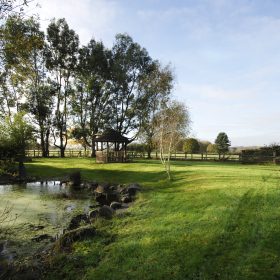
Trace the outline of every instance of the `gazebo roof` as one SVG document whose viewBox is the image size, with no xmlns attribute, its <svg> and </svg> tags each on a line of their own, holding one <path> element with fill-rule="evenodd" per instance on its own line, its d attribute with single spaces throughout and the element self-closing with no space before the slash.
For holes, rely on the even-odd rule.
<svg viewBox="0 0 280 280">
<path fill-rule="evenodd" d="M 125 143 L 129 142 L 129 139 L 121 134 L 121 133 L 115 130 L 111 129 L 107 129 L 101 134 L 96 134 L 95 142 L 125 142 Z"/>
</svg>

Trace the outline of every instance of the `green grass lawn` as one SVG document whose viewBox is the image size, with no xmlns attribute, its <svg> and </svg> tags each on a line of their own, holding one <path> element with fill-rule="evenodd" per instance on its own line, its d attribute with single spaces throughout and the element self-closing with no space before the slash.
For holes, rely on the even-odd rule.
<svg viewBox="0 0 280 280">
<path fill-rule="evenodd" d="M 96 164 L 90 159 L 39 159 L 27 165 L 29 174 L 50 177 L 61 177 L 73 170 L 80 169 L 84 178 L 93 180 L 125 183 L 138 182 L 143 186 L 144 190 L 131 208 L 121 217 L 117 217 L 110 221 L 96 221 L 98 235 L 90 240 L 76 243 L 71 254 L 66 253 L 56 257 L 47 277 L 53 279 L 199 279 L 280 279 L 280 168 L 272 165 L 246 165 L 223 163 L 189 162 L 175 162 L 172 166 L 174 181 L 168 182 L 160 163 L 156 161 L 139 161 L 127 164 Z"/>
</svg>

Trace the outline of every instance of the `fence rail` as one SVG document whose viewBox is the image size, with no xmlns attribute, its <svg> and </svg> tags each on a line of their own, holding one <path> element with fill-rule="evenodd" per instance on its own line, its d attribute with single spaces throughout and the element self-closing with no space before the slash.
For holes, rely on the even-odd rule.
<svg viewBox="0 0 280 280">
<path fill-rule="evenodd" d="M 280 157 L 276 156 L 259 156 L 251 155 L 231 154 L 227 154 L 222 160 L 233 162 L 252 163 L 280 163 Z M 198 154 L 189 154 L 181 152 L 171 153 L 171 160 L 177 160 L 200 161 L 219 161 L 219 154 L 208 154 L 204 153 Z M 91 150 L 74 150 L 66 149 L 65 152 L 65 157 L 91 157 Z M 128 151 L 126 156 L 130 159 L 144 159 L 148 157 L 148 153 L 142 152 Z M 42 157 L 42 152 L 39 150 L 25 150 L 25 157 L 35 158 Z M 49 157 L 60 157 L 60 151 L 54 149 L 49 151 Z M 151 159 L 160 159 L 159 153 L 155 152 L 151 152 Z"/>
<path fill-rule="evenodd" d="M 87 150 L 88 151 L 82 150 L 65 150 L 65 157 L 90 157 L 91 153 L 91 151 Z M 37 157 L 42 157 L 42 151 L 40 150 L 26 150 L 25 152 L 25 156 L 28 157 L 36 158 Z M 60 157 L 60 150 L 50 150 L 49 153 L 49 157 Z"/>
<path fill-rule="evenodd" d="M 181 152 L 176 152 L 178 153 L 172 153 L 170 158 L 172 159 L 170 160 L 191 160 L 210 161 L 219 160 L 219 155 L 217 154 L 205 154 L 207 153 L 201 154 L 189 154 Z M 147 158 L 149 154 L 142 152 L 144 153 L 134 152 L 128 152 L 129 157 L 132 158 Z M 238 154 L 232 154 L 224 156 L 224 160 L 233 161 L 240 161 L 240 155 Z M 159 159 L 159 154 L 155 152 L 154 152 L 152 153 L 151 154 L 151 158 L 155 159 Z"/>
</svg>

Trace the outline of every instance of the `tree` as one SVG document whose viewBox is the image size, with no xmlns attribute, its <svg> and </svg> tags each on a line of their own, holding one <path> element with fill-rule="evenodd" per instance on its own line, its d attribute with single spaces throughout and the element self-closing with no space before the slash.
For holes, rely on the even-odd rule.
<svg viewBox="0 0 280 280">
<path fill-rule="evenodd" d="M 39 25 L 33 18 L 27 19 L 23 19 L 18 16 L 12 16 L 7 19 L 5 23 L 1 28 L 1 49 L 2 47 L 1 55 L 0 80 L 1 78 L 0 91 L 0 99 L 3 112 L 11 116 L 11 110 L 20 111 L 22 102 L 22 98 L 26 92 L 26 88 L 30 85 L 31 80 L 36 76 L 34 67 L 33 58 L 34 50 L 39 50 L 43 48 L 44 42 L 44 35 L 39 29 Z"/>
<path fill-rule="evenodd" d="M 174 76 L 171 69 L 169 65 L 164 67 L 156 60 L 151 66 L 151 70 L 144 76 L 141 82 L 141 86 L 145 92 L 147 96 L 146 101 L 145 110 L 143 110 L 144 114 L 140 132 L 141 138 L 143 138 L 147 145 L 146 150 L 147 148 L 148 158 L 151 158 L 151 153 L 155 146 L 155 143 L 153 143 L 153 139 L 155 132 L 155 118 L 156 114 L 160 109 L 168 101 L 173 85 Z"/>
<path fill-rule="evenodd" d="M 111 83 L 112 81 L 111 91 L 113 96 L 112 127 L 120 133 L 125 135 L 131 133 L 133 140 L 139 131 L 145 113 L 148 95 L 146 93 L 144 89 L 141 85 L 141 81 L 144 79 L 151 68 L 152 60 L 148 54 L 147 50 L 143 48 L 138 44 L 134 42 L 130 36 L 126 34 L 118 34 L 112 49 L 112 58 L 109 62 L 111 66 Z"/>
<path fill-rule="evenodd" d="M 202 153 L 207 153 L 207 148 L 209 144 L 212 144 L 208 141 L 198 141 L 199 143 L 199 152 Z"/>
<path fill-rule="evenodd" d="M 185 141 L 184 146 L 184 151 L 185 153 L 189 153 L 191 154 L 199 152 L 199 148 L 200 148 L 198 140 L 194 138 L 189 138 Z"/>
<path fill-rule="evenodd" d="M 184 104 L 177 101 L 170 101 L 163 109 L 158 112 L 155 118 L 156 125 L 155 128 L 156 128 L 155 137 L 154 137 L 159 149 L 161 161 L 167 173 L 169 180 L 171 180 L 170 165 L 170 159 L 172 151 L 174 151 L 178 142 L 184 137 L 185 137 L 188 132 L 190 124 L 190 119 L 188 111 Z"/>
<path fill-rule="evenodd" d="M 40 27 L 38 21 L 33 18 L 24 19 L 18 16 L 8 17 L 3 29 L 5 35 L 3 45 L 4 47 L 5 69 L 2 74 L 3 81 L 1 95 L 3 111 L 7 110 L 7 114 L 11 117 L 13 108 L 18 112 L 23 109 L 31 113 L 33 117 L 33 123 L 37 126 L 43 157 L 48 156 L 50 128 L 53 103 L 53 96 L 54 88 L 49 84 L 46 71 L 44 51 L 45 53 L 44 33 L 40 31 Z M 24 98 L 27 102 L 23 104 Z"/>
<path fill-rule="evenodd" d="M 47 41 L 48 41 L 46 53 L 46 66 L 50 71 L 56 88 L 55 97 L 55 111 L 53 121 L 52 134 L 54 141 L 54 145 L 60 149 L 60 156 L 64 157 L 68 139 L 69 119 L 69 102 L 72 91 L 71 79 L 73 78 L 76 69 L 78 52 L 79 40 L 74 30 L 70 29 L 65 19 L 59 19 L 56 21 L 52 21 L 47 29 Z"/>
<path fill-rule="evenodd" d="M 90 43 L 79 51 L 79 62 L 76 73 L 76 91 L 71 101 L 73 115 L 74 115 L 76 125 L 73 134 L 77 140 L 83 140 L 92 150 L 91 156 L 95 157 L 95 145 L 94 140 L 98 130 L 102 130 L 106 127 L 110 125 L 112 118 L 112 96 L 110 90 L 110 66 L 108 62 L 111 55 L 110 51 L 105 48 L 102 42 L 97 42 L 91 39 Z"/>
<path fill-rule="evenodd" d="M 216 146 L 218 154 L 219 154 L 219 158 L 220 160 L 222 154 L 224 158 L 225 153 L 229 151 L 229 147 L 231 144 L 226 133 L 224 132 L 220 132 L 217 137 L 215 141 Z"/>
<path fill-rule="evenodd" d="M 210 143 L 209 145 L 208 143 L 207 150 L 206 148 L 207 153 L 217 153 L 217 148 L 215 144 Z"/>
</svg>

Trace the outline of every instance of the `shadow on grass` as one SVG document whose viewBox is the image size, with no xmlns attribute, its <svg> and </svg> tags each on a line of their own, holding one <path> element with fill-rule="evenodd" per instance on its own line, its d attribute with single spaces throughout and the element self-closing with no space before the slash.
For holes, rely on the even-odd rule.
<svg viewBox="0 0 280 280">
<path fill-rule="evenodd" d="M 64 162 L 59 160 L 54 163 L 41 160 L 36 160 L 36 161 L 26 165 L 27 171 L 30 176 L 34 176 L 39 179 L 63 179 L 72 172 L 80 170 L 84 180 L 88 180 L 100 182 L 119 183 L 131 183 L 136 182 L 145 186 L 145 188 L 151 190 L 155 188 L 159 189 L 163 188 L 165 189 L 177 187 L 185 181 L 186 181 L 186 176 L 190 175 L 193 171 L 187 170 L 172 170 L 173 181 L 169 181 L 165 172 L 159 161 L 151 160 L 141 160 L 134 163 L 124 164 L 103 164 L 99 165 L 89 160 L 79 163 L 73 167 L 71 167 L 71 162 L 64 159 L 67 165 L 59 164 Z M 148 163 L 151 168 L 151 171 L 141 170 L 142 166 L 146 167 Z"/>
</svg>

